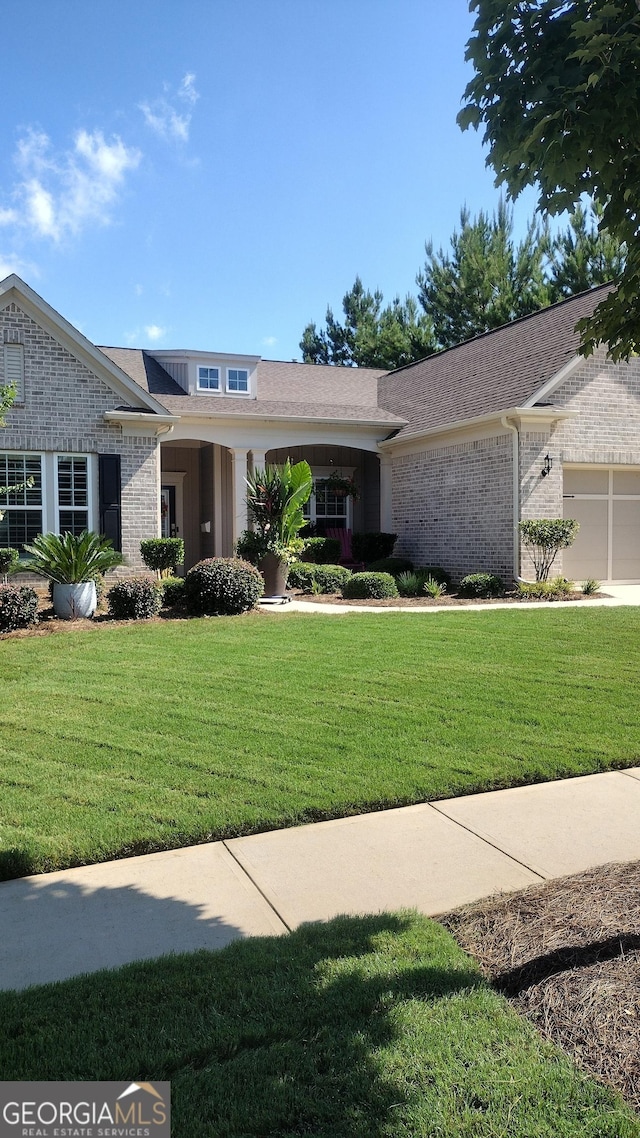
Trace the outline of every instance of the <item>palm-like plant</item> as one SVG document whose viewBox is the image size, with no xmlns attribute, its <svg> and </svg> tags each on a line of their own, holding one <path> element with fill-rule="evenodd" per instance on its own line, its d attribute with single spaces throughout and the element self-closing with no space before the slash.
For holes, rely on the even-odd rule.
<svg viewBox="0 0 640 1138">
<path fill-rule="evenodd" d="M 44 576 L 58 584 L 76 584 L 88 582 L 123 563 L 122 554 L 115 550 L 109 540 L 93 532 L 85 531 L 79 535 L 68 533 L 61 535 L 50 533 L 38 535 L 31 544 L 25 544 L 24 549 L 32 555 L 24 568 Z"/>
<path fill-rule="evenodd" d="M 311 495 L 313 482 L 311 470 L 307 461 L 292 464 L 289 459 L 282 466 L 267 465 L 264 470 L 257 469 L 247 479 L 247 506 L 254 525 L 254 531 L 266 551 L 285 557 L 298 538 L 299 531 L 308 523 L 303 513 L 303 507 Z"/>
</svg>

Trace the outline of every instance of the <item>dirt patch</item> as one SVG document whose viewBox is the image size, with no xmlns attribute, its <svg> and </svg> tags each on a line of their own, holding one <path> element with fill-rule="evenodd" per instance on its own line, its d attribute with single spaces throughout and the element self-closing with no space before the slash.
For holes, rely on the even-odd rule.
<svg viewBox="0 0 640 1138">
<path fill-rule="evenodd" d="M 541 1033 L 570 1053 L 583 1069 L 622 1092 L 626 1099 L 640 1111 L 640 862 L 614 864 L 460 909 L 440 919 L 462 946 L 476 958 L 486 976 Z"/>
</svg>

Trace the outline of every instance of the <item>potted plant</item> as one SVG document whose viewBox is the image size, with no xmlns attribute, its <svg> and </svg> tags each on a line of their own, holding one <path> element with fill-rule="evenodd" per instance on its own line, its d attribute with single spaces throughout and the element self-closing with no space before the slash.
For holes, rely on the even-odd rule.
<svg viewBox="0 0 640 1138">
<path fill-rule="evenodd" d="M 247 507 L 254 528 L 242 535 L 237 546 L 238 554 L 258 565 L 265 579 L 265 597 L 278 597 L 284 595 L 290 564 L 298 557 L 305 544 L 298 533 L 307 523 L 302 508 L 311 495 L 313 482 L 310 468 L 306 460 L 293 464 L 288 459 L 283 466 L 267 465 L 264 470 L 256 470 L 247 479 Z"/>
<path fill-rule="evenodd" d="M 315 484 L 316 488 L 322 488 L 339 498 L 351 497 L 354 502 L 359 500 L 359 490 L 352 476 L 344 475 L 341 471 L 335 470 L 328 477 L 318 479 Z"/>
<path fill-rule="evenodd" d="M 109 540 L 95 533 L 86 531 L 78 535 L 68 534 L 58 535 L 50 533 L 38 535 L 31 544 L 24 546 L 25 550 L 32 555 L 23 568 L 46 577 L 53 582 L 53 604 L 55 615 L 63 619 L 74 619 L 92 616 L 97 606 L 96 577 L 124 563 L 122 554 L 115 550 Z"/>
</svg>

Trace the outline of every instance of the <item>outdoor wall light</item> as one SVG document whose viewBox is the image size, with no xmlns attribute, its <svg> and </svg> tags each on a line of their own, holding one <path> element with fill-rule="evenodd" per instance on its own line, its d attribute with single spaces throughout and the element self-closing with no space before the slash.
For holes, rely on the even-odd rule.
<svg viewBox="0 0 640 1138">
<path fill-rule="evenodd" d="M 553 460 L 548 453 L 544 459 L 544 464 L 541 473 L 541 475 L 543 478 L 550 474 L 552 469 Z"/>
</svg>

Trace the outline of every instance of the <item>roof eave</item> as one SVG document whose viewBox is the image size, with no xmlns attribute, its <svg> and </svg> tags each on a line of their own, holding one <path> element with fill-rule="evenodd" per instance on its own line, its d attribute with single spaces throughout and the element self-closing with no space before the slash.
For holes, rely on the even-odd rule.
<svg viewBox="0 0 640 1138">
<path fill-rule="evenodd" d="M 494 421 L 498 426 L 503 419 L 515 419 L 519 425 L 527 421 L 539 423 L 545 422 L 552 423 L 575 416 L 578 412 L 556 407 L 531 407 L 524 405 L 495 411 L 483 415 L 455 421 L 409 433 L 397 435 L 380 443 L 379 447 L 383 450 L 391 450 L 396 447 L 407 443 L 489 424 Z"/>
</svg>

